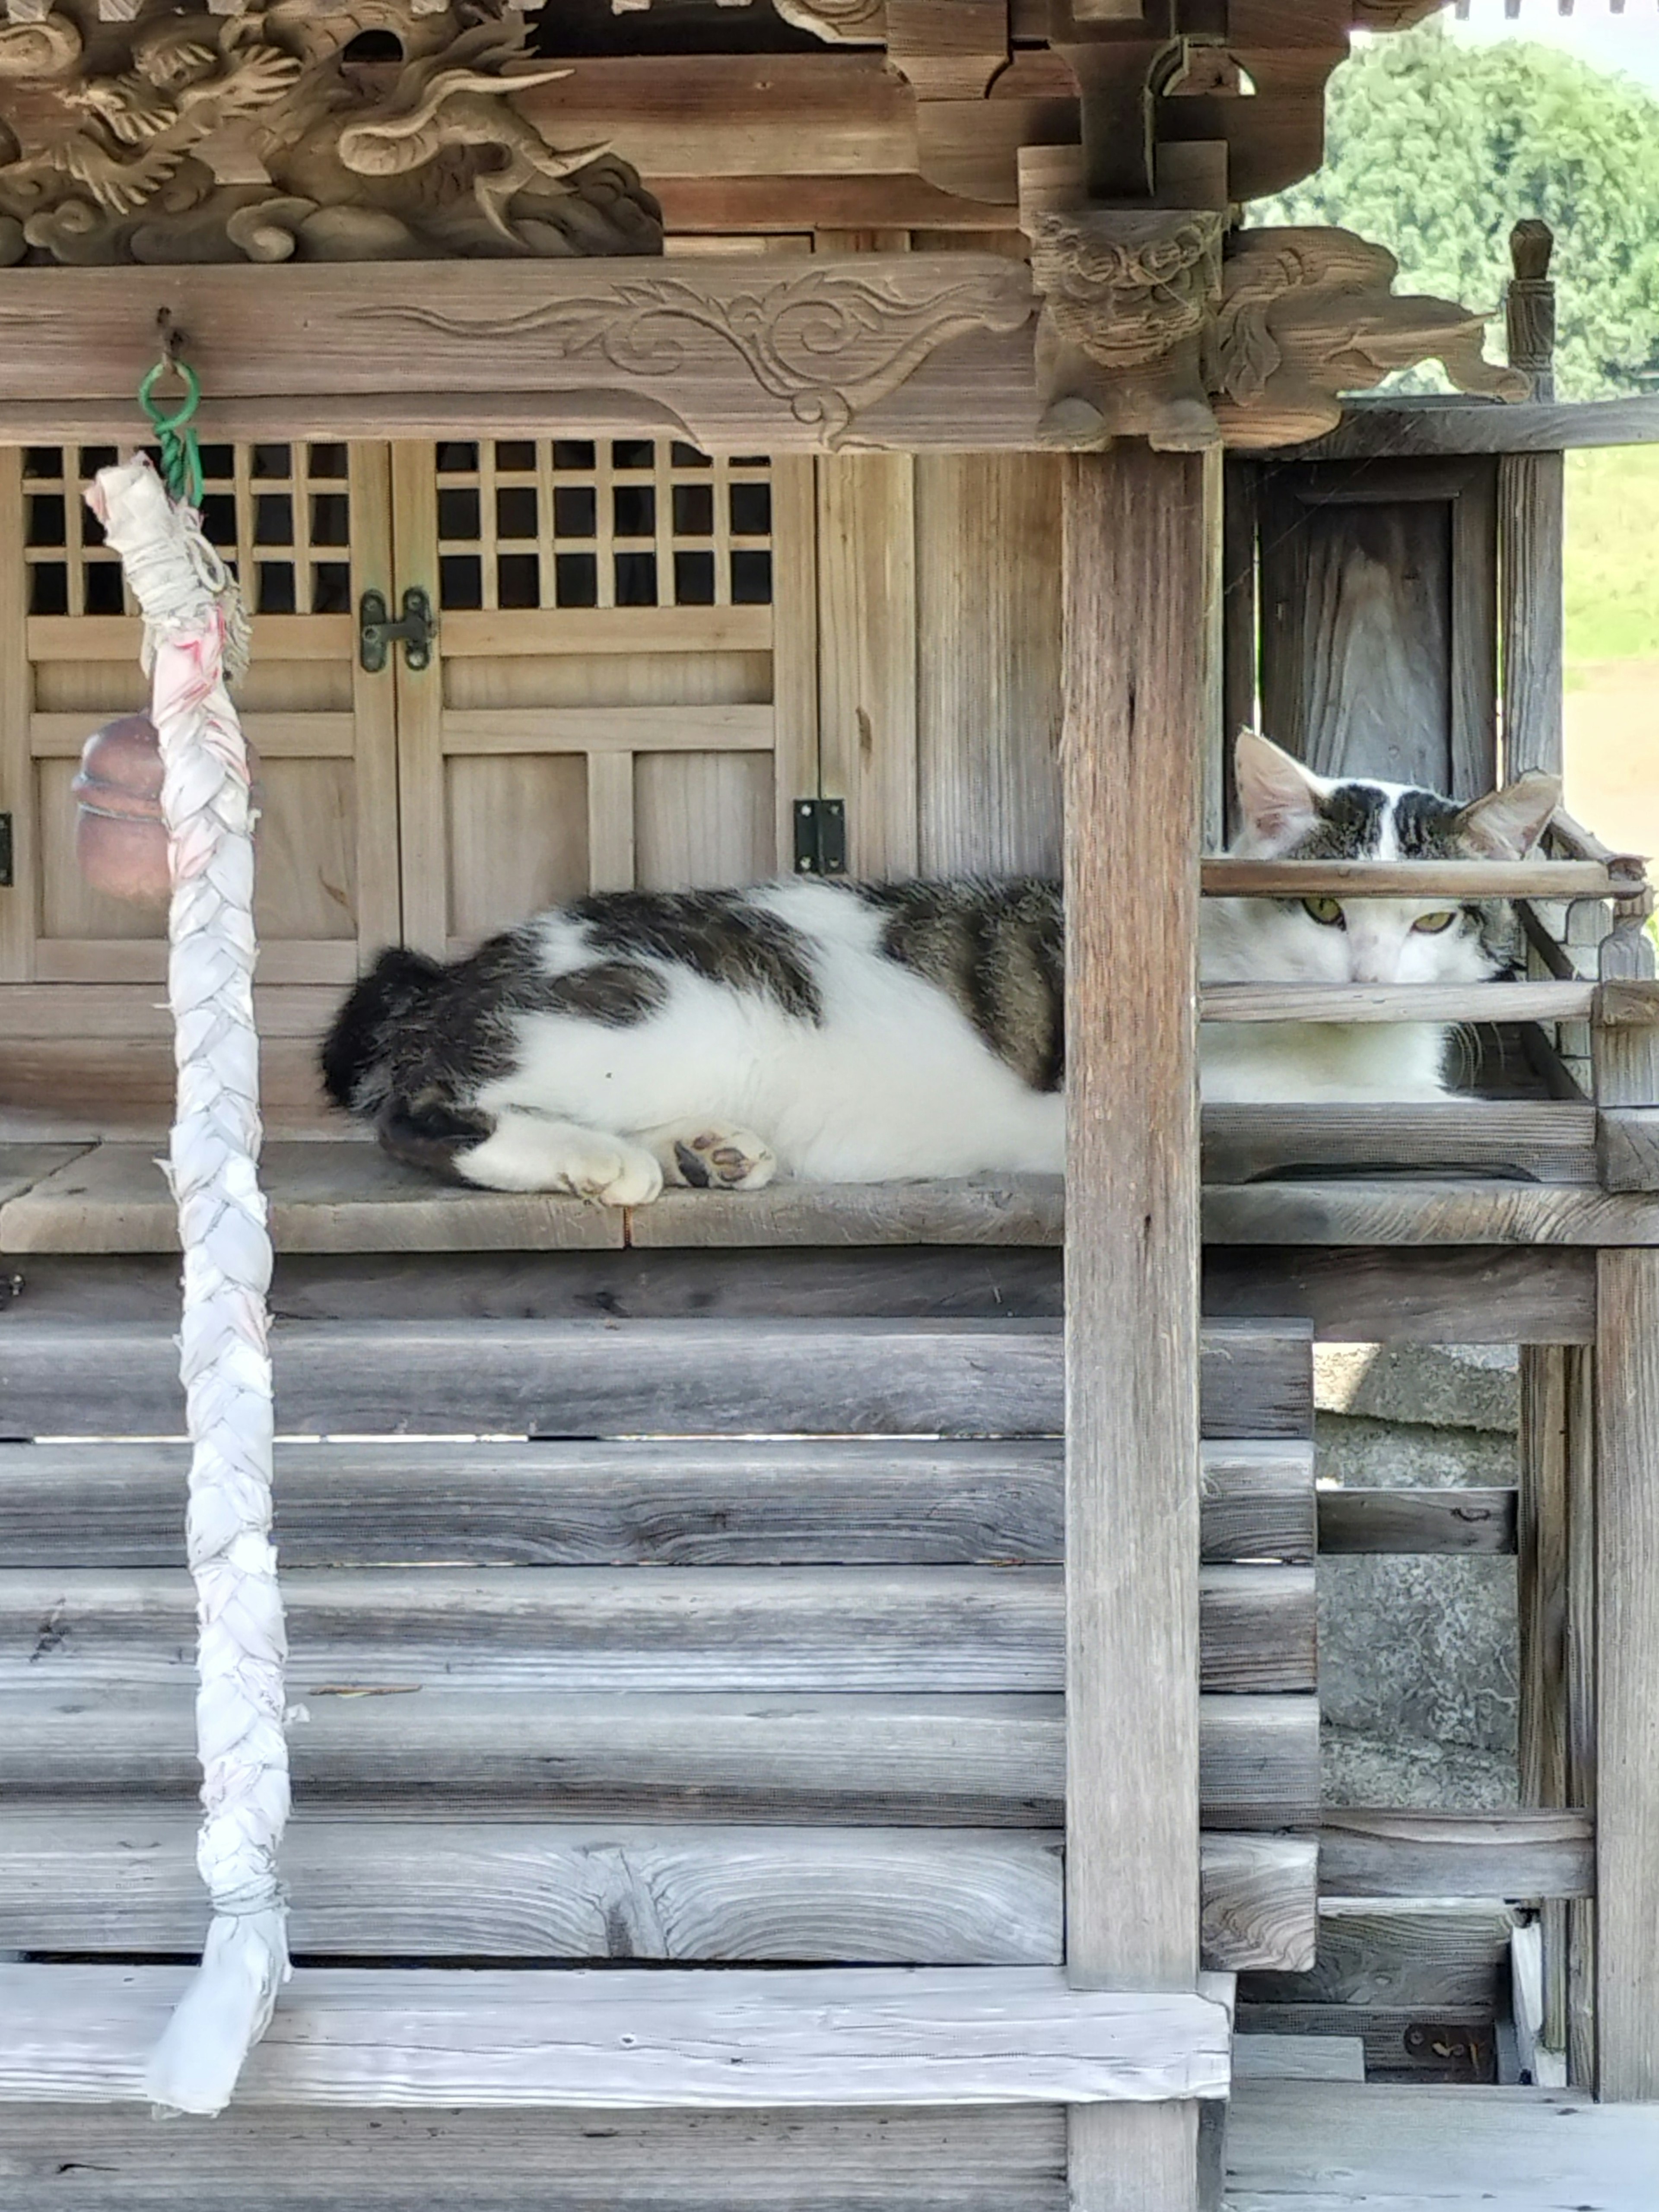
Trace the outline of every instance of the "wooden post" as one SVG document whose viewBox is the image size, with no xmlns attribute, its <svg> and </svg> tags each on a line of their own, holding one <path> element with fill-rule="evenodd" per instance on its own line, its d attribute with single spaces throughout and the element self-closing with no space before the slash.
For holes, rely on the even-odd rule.
<svg viewBox="0 0 1659 2212">
<path fill-rule="evenodd" d="M 1081 1986 L 1191 1987 L 1198 1968 L 1197 1583 L 1199 1508 L 1197 1354 L 1199 1260 L 1195 958 L 1206 561 L 1217 517 L 1218 472 L 1212 460 L 1127 444 L 1066 462 L 1064 529 L 1066 865 L 1068 1139 L 1066 1243 L 1067 1968 Z M 1079 2106 L 1071 2114 L 1071 2201 L 1075 2212 L 1185 2212 L 1195 2201 L 1196 2107 L 1188 2104 Z"/>
<path fill-rule="evenodd" d="M 1568 1528 L 1567 1346 L 1526 1346 L 1521 1349 L 1517 1570 L 1521 1656 L 1519 1734 L 1521 1799 L 1529 1807 L 1559 1808 L 1568 1805 L 1567 1630 Z M 1550 2052 L 1565 2053 L 1567 2044 L 1567 1905 L 1559 1899 L 1545 1903 L 1541 1914 L 1544 1954 L 1544 2019 L 1540 2042 Z"/>
<path fill-rule="evenodd" d="M 1512 778 L 1532 769 L 1559 775 L 1562 768 L 1564 465 L 1562 453 L 1503 455 L 1498 474 L 1502 645 L 1502 714 L 1504 776 Z M 1535 398 L 1553 398 L 1554 287 L 1547 273 L 1553 240 L 1547 224 L 1531 220 L 1516 224 L 1510 240 L 1514 275 L 1505 298 L 1509 362 L 1532 375 Z"/>
</svg>

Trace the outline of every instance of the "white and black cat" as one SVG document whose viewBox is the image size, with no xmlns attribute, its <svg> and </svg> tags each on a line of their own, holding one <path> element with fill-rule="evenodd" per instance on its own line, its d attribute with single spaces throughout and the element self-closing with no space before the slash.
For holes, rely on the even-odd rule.
<svg viewBox="0 0 1659 2212">
<path fill-rule="evenodd" d="M 1064 1152 L 1063 921 L 1055 882 L 969 880 L 888 884 L 787 881 L 738 891 L 599 893 L 540 915 L 447 966 L 402 949 L 387 951 L 343 1005 L 322 1052 L 325 1081 L 337 1103 L 374 1121 L 388 1152 L 450 1178 L 495 1189 L 567 1191 L 620 1206 L 648 1202 L 665 1182 L 753 1189 L 779 1173 L 821 1181 L 871 1181 L 1062 1168 Z M 1512 966 L 1512 915 L 1504 902 L 1206 900 L 1200 966 L 1205 981 L 1430 982 L 1488 980 Z M 1314 775 L 1261 736 L 1238 740 L 1239 855 L 1516 860 L 1532 848 L 1559 800 L 1559 785 L 1535 774 L 1464 807 L 1424 790 Z M 1201 1033 L 1203 1094 L 1211 1100 L 1419 1100 L 1443 1096 L 1447 1032 L 1437 1027 L 1210 1024 Z"/>
</svg>

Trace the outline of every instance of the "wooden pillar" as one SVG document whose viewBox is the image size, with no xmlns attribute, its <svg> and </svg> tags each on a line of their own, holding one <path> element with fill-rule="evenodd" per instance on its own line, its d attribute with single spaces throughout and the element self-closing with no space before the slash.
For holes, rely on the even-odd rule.
<svg viewBox="0 0 1659 2212">
<path fill-rule="evenodd" d="M 1067 461 L 1064 520 L 1066 898 L 1067 913 L 1066 1540 L 1067 1609 L 1067 1972 L 1080 1986 L 1190 1989 L 1199 1967 L 1197 1684 L 1199 1199 L 1196 1085 L 1195 953 L 1206 564 L 1217 515 L 1217 461 L 1124 444 Z M 1075 2212 L 1185 2212 L 1194 2203 L 1196 2108 L 1191 2104 L 1078 2106 L 1071 2117 L 1071 2201 Z"/>
<path fill-rule="evenodd" d="M 1564 454 L 1558 453 L 1503 455 L 1498 468 L 1502 649 L 1502 712 L 1504 776 L 1512 778 L 1532 769 L 1560 775 L 1563 757 L 1564 605 L 1563 593 Z M 1514 274 L 1504 302 L 1510 364 L 1531 375 L 1535 398 L 1553 398 L 1554 289 L 1547 273 L 1553 243 L 1547 225 L 1532 220 L 1516 225 L 1510 240 Z"/>
</svg>

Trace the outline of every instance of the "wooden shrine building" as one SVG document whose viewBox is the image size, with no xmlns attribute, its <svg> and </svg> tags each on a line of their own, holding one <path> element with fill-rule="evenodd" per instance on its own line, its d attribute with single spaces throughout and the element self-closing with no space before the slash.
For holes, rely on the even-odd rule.
<svg viewBox="0 0 1659 2212">
<path fill-rule="evenodd" d="M 1452 991 L 1194 986 L 1200 896 L 1399 890 L 1399 870 L 1225 861 L 1228 739 L 1250 719 L 1317 766 L 1415 778 L 1463 795 L 1560 758 L 1562 452 L 1659 438 L 1659 402 L 1555 403 L 1546 240 L 1519 240 L 1504 364 L 1471 307 L 1396 295 L 1389 241 L 1243 226 L 1238 209 L 1318 167 L 1327 83 L 1355 30 L 1403 27 L 1416 0 L 4 0 L 0 9 L 0 2202 L 19 2212 L 239 2207 L 646 2212 L 1185 2212 L 1227 2187 L 1238 2209 L 1649 2203 L 1659 2090 L 1659 1038 L 1644 866 L 1565 817 L 1502 885 L 1524 904 L 1529 976 Z M 424 1183 L 342 1130 L 319 1094 L 315 1044 L 343 988 L 387 941 L 443 952 L 587 888 L 1063 867 L 1068 909 L 1069 1165 L 1066 1181 L 693 1192 L 623 1212 Z M 75 867 L 72 780 L 88 732 L 143 702 L 137 616 L 81 488 L 144 429 L 134 394 L 164 343 L 201 377 L 206 529 L 235 565 L 255 621 L 241 715 L 260 757 L 259 991 L 295 1810 L 283 1855 L 296 1973 L 222 2118 L 150 2124 L 143 2059 L 201 1942 L 173 1206 L 155 1158 L 173 1101 L 162 919 L 93 891 Z M 1522 1590 L 1522 1802 L 1478 1815 L 1333 1807 L 1321 1796 L 1313 1562 L 1327 1550 L 1514 1552 Z M 1519 1491 L 1316 1492 L 1311 1364 L 1314 1339 L 1524 1346 Z M 1484 1042 L 1468 1096 L 1422 1108 L 1197 1109 L 1197 1023 L 1200 1020 L 1467 1021 Z M 1434 359 L 1458 398 L 1350 404 L 1396 369 Z"/>
</svg>

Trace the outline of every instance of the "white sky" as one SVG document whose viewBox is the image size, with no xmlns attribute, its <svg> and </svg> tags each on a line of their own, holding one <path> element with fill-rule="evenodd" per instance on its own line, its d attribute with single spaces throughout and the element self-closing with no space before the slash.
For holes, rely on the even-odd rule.
<svg viewBox="0 0 1659 2212">
<path fill-rule="evenodd" d="M 1503 0 L 1471 0 L 1468 18 L 1459 21 L 1448 8 L 1444 19 L 1453 36 L 1480 41 L 1517 36 L 1563 47 L 1599 69 L 1624 71 L 1659 91 L 1659 0 L 1626 0 L 1623 14 L 1613 14 L 1607 0 L 1578 0 L 1571 15 L 1561 15 L 1555 0 L 1522 0 L 1519 18 L 1507 18 Z"/>
</svg>

